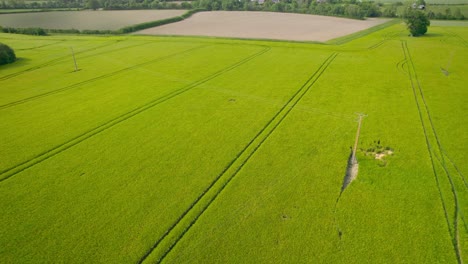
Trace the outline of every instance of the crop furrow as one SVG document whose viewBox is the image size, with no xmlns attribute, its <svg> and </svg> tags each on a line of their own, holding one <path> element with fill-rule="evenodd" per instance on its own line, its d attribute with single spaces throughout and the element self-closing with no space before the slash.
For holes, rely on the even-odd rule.
<svg viewBox="0 0 468 264">
<path fill-rule="evenodd" d="M 463 263 L 460 246 L 458 229 L 459 207 L 459 202 L 458 197 L 453 180 L 447 168 L 446 168 L 441 145 L 434 127 L 422 90 L 410 52 L 406 41 L 402 41 L 402 44 L 404 55 L 408 62 L 408 73 L 420 119 L 421 123 L 423 129 L 430 158 L 439 193 L 443 207 L 450 234 L 458 263 Z M 431 136 L 436 143 L 434 145 L 438 148 L 438 152 L 442 154 L 442 159 L 441 164 L 448 179 L 450 184 L 451 190 L 454 200 L 454 209 L 453 236 L 452 234 L 448 214 L 443 197 L 439 179 L 435 166 L 436 166 L 434 158 L 438 158 L 432 153 L 435 152 L 430 142 L 429 133 L 431 133 Z M 428 125 L 424 122 L 424 118 L 429 120 Z"/>
<path fill-rule="evenodd" d="M 0 183 L 23 171 L 48 159 L 104 131 L 111 128 L 116 125 L 123 122 L 132 117 L 154 107 L 155 106 L 186 92 L 221 75 L 238 67 L 269 51 L 271 48 L 268 47 L 233 64 L 208 76 L 181 88 L 171 92 L 163 96 L 156 98 L 149 102 L 141 106 L 119 116 L 110 120 L 105 123 L 86 132 L 66 142 L 36 156 L 29 160 L 0 172 Z"/>
<path fill-rule="evenodd" d="M 79 87 L 83 85 L 91 83 L 100 80 L 117 75 L 118 74 L 140 67 L 164 60 L 183 54 L 202 48 L 207 46 L 202 45 L 193 48 L 161 57 L 145 62 L 112 72 L 77 83 L 51 91 L 41 94 L 26 98 L 16 101 L 8 103 L 9 104 L 0 105 L 0 109 L 4 109 L 31 101 L 65 91 Z"/>
<path fill-rule="evenodd" d="M 200 217 L 208 208 L 263 144 L 288 115 L 297 104 L 316 82 L 338 54 L 333 52 L 323 63 L 317 70 L 293 95 L 269 121 L 265 125 L 249 142 L 210 184 L 166 231 L 163 235 L 141 258 L 137 263 L 141 263 L 153 256 L 156 262 L 161 262 L 170 252 L 197 221 Z"/>
</svg>

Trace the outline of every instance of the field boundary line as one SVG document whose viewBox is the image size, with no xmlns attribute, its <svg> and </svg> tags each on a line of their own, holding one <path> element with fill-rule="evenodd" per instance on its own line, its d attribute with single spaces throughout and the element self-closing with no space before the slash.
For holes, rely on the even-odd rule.
<svg viewBox="0 0 468 264">
<path fill-rule="evenodd" d="M 51 91 L 26 98 L 16 101 L 5 104 L 0 106 L 0 110 L 11 107 L 31 101 L 52 95 L 58 93 L 82 86 L 83 85 L 87 84 L 110 77 L 114 76 L 123 72 L 131 70 L 154 63 L 162 61 L 183 54 L 188 53 L 195 50 L 209 46 L 210 45 L 202 45 L 182 51 L 181 51 L 168 55 L 164 56 L 145 62 L 134 65 L 115 71 L 96 77 L 95 77 L 67 86 Z"/>
<path fill-rule="evenodd" d="M 445 217 L 447 222 L 450 235 L 452 239 L 452 242 L 458 263 L 462 264 L 463 262 L 460 246 L 458 224 L 459 212 L 460 212 L 458 196 L 453 180 L 445 164 L 441 145 L 431 118 L 429 110 L 425 100 L 423 92 L 419 81 L 413 61 L 406 41 L 402 41 L 402 46 L 405 57 L 408 62 L 408 73 L 411 84 L 421 123 L 424 133 L 428 150 L 437 184 L 439 190 L 439 194 L 445 213 Z M 435 168 L 436 165 L 434 159 L 436 150 L 432 147 L 429 139 L 427 130 L 431 130 L 432 135 L 435 139 L 437 147 L 442 159 L 441 164 L 444 171 L 450 184 L 451 190 L 454 200 L 454 211 L 453 236 L 450 225 L 450 222 L 440 186 L 440 184 L 437 172 Z M 428 119 L 430 128 L 426 128 L 426 124 L 424 121 L 423 115 Z M 419 101 L 421 101 L 425 111 L 422 111 Z"/>
<path fill-rule="evenodd" d="M 265 125 L 229 163 L 202 192 L 176 220 L 140 259 L 137 263 L 143 263 L 152 255 L 157 255 L 156 262 L 160 262 L 165 258 L 208 208 L 256 152 L 283 121 L 297 104 L 316 82 L 336 57 L 339 54 L 335 52 L 328 57 L 320 66 L 293 95 Z"/>
<path fill-rule="evenodd" d="M 270 50 L 272 48 L 267 47 L 245 58 L 210 75 L 181 88 L 175 90 L 157 98 L 121 115 L 110 120 L 70 140 L 51 149 L 41 153 L 30 159 L 17 165 L 4 170 L 0 172 L 0 183 L 27 169 L 76 145 L 112 127 L 157 105 L 175 97 L 228 72 L 262 55 Z"/>
</svg>

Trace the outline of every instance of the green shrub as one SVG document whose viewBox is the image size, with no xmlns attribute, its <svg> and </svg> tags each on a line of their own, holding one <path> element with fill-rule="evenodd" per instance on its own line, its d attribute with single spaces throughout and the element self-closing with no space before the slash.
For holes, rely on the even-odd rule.
<svg viewBox="0 0 468 264">
<path fill-rule="evenodd" d="M 404 16 L 406 25 L 412 36 L 419 36 L 424 35 L 427 31 L 427 27 L 430 26 L 430 22 L 427 16 L 424 12 L 417 10 L 409 9 L 405 12 Z"/>
<path fill-rule="evenodd" d="M 13 49 L 12 49 L 8 46 L 2 43 L 0 43 L 0 65 L 11 63 L 15 61 L 16 60 L 16 56 Z"/>
</svg>

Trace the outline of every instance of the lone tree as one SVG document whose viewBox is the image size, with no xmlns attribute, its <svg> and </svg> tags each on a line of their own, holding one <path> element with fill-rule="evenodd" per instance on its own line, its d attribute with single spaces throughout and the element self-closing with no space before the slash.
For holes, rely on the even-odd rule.
<svg viewBox="0 0 468 264">
<path fill-rule="evenodd" d="M 404 15 L 404 17 L 406 25 L 412 36 L 419 36 L 423 35 L 427 32 L 427 28 L 430 24 L 430 22 L 426 14 L 422 11 L 417 10 L 412 8 L 408 8 Z"/>
<path fill-rule="evenodd" d="M 0 43 L 0 65 L 11 63 L 15 61 L 16 60 L 16 56 L 13 50 L 8 46 L 2 43 Z"/>
</svg>

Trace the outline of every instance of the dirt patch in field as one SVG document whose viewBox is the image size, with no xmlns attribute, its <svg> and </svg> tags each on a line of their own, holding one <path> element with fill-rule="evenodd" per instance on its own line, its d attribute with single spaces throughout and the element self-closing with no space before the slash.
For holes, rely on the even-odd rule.
<svg viewBox="0 0 468 264">
<path fill-rule="evenodd" d="M 357 20 L 341 18 L 301 14 L 260 12 L 239 12 L 216 11 L 214 12 L 204 12 L 198 13 L 183 21 L 158 27 L 148 29 L 137 32 L 137 34 L 164 35 L 210 36 L 219 37 L 244 38 L 286 40 L 303 41 L 325 41 L 366 29 L 373 26 L 386 22 L 386 19 L 377 19 Z"/>
</svg>

